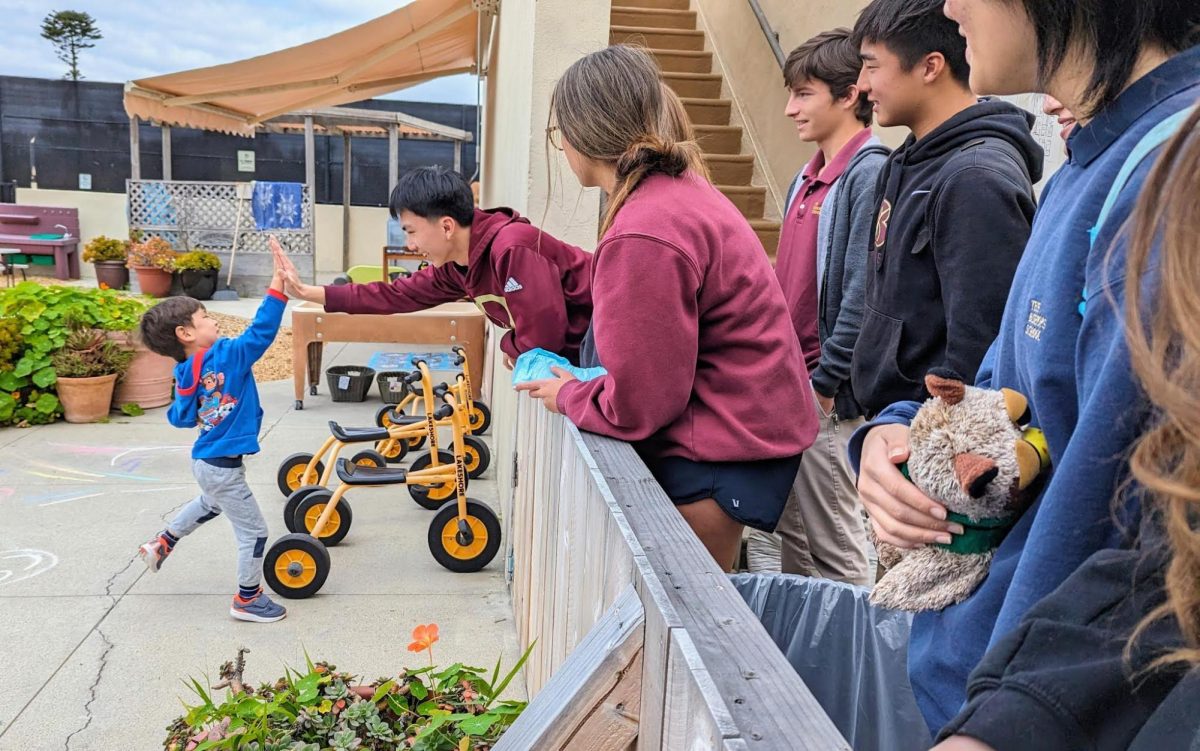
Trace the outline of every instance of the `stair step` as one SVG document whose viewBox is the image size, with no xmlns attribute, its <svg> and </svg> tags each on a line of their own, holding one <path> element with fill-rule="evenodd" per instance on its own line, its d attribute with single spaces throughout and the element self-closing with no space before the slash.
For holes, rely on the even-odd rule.
<svg viewBox="0 0 1200 751">
<path fill-rule="evenodd" d="M 663 10 L 663 9 L 674 10 L 688 10 L 690 7 L 690 0 L 620 0 L 621 7 L 633 8 Z"/>
<path fill-rule="evenodd" d="M 705 153 L 726 154 L 737 154 L 741 152 L 742 128 L 737 126 L 723 125 L 696 125 L 695 129 L 697 140 L 701 148 Z"/>
<path fill-rule="evenodd" d="M 730 125 L 731 100 L 722 99 L 680 98 L 693 125 Z"/>
<path fill-rule="evenodd" d="M 652 48 L 647 50 L 656 60 L 660 68 L 665 72 L 712 73 L 712 53 L 704 51 L 658 49 Z"/>
<path fill-rule="evenodd" d="M 629 7 L 625 5 L 615 5 L 611 8 L 610 21 L 611 26 L 625 26 L 666 29 L 696 29 L 696 11 L 684 10 Z"/>
<path fill-rule="evenodd" d="M 733 154 L 715 154 L 709 153 L 704 155 L 704 159 L 714 183 L 724 185 L 749 185 L 753 176 L 754 159 L 753 155 Z"/>
<path fill-rule="evenodd" d="M 780 229 L 780 223 L 764 219 L 751 219 L 749 223 L 763 245 L 764 251 L 774 264 L 778 248 Z"/>
<path fill-rule="evenodd" d="M 663 72 L 663 81 L 681 97 L 708 98 L 720 98 L 723 78 L 720 74 L 704 73 L 693 73 Z"/>
<path fill-rule="evenodd" d="M 749 219 L 762 218 L 765 210 L 765 202 L 766 188 L 750 185 L 749 186 L 723 185 L 718 184 L 716 187 Z"/>
<path fill-rule="evenodd" d="M 705 35 L 703 31 L 693 30 L 646 27 L 618 26 L 614 25 L 610 29 L 610 44 L 632 44 L 657 49 L 699 51 L 704 49 Z"/>
</svg>

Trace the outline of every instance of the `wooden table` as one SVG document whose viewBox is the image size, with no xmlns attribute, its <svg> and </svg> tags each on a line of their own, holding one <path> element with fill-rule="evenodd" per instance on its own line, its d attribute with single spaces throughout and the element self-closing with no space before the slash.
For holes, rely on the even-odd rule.
<svg viewBox="0 0 1200 751">
<path fill-rule="evenodd" d="M 296 410 L 303 409 L 305 374 L 308 378 L 310 395 L 316 395 L 320 380 L 323 345 L 327 342 L 367 342 L 420 344 L 448 347 L 456 344 L 466 348 L 472 384 L 482 384 L 485 352 L 486 318 L 473 303 L 449 303 L 424 311 L 403 314 L 381 315 L 330 313 L 315 303 L 305 302 L 292 309 L 293 365 Z"/>
</svg>

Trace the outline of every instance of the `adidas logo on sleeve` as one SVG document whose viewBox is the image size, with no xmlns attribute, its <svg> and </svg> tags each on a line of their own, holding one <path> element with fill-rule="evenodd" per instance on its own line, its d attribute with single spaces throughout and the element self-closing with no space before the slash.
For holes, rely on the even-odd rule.
<svg viewBox="0 0 1200 751">
<path fill-rule="evenodd" d="M 523 289 L 523 286 L 513 277 L 509 277 L 504 287 L 504 293 L 509 294 Z"/>
</svg>

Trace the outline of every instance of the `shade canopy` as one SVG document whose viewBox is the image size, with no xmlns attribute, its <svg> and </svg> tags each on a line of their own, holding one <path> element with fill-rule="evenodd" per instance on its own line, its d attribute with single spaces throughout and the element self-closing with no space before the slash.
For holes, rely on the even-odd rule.
<svg viewBox="0 0 1200 751">
<path fill-rule="evenodd" d="M 402 8 L 323 39 L 236 62 L 127 82 L 124 101 L 129 116 L 162 123 L 253 137 L 260 124 L 284 114 L 366 99 L 437 77 L 476 70 L 477 36 L 476 4 L 470 0 L 416 0 Z"/>
</svg>

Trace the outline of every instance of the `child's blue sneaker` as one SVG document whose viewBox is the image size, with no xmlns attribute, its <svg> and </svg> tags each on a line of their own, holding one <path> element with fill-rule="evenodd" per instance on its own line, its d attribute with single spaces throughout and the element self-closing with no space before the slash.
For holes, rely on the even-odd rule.
<svg viewBox="0 0 1200 751">
<path fill-rule="evenodd" d="M 257 596 L 249 600 L 244 600 L 239 596 L 235 596 L 230 611 L 231 616 L 239 620 L 262 623 L 274 622 L 283 619 L 287 613 L 285 608 L 271 600 L 265 593 L 260 591 Z"/>
</svg>

